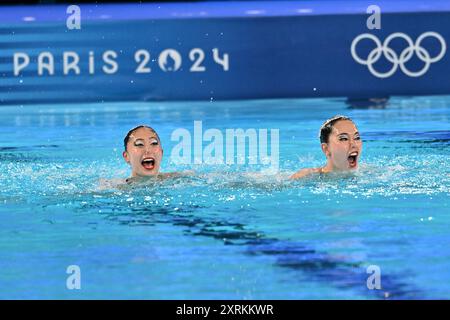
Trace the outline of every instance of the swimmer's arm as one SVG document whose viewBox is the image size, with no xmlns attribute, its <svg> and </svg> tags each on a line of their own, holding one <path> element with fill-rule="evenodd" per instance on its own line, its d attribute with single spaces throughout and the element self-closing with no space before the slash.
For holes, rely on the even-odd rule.
<svg viewBox="0 0 450 320">
<path fill-rule="evenodd" d="M 314 173 L 316 173 L 320 172 L 320 168 L 304 168 L 306 169 L 302 169 L 291 176 L 289 179 L 292 180 L 300 179 L 308 176 Z"/>
<path fill-rule="evenodd" d="M 192 171 L 184 171 L 182 172 L 173 172 L 161 173 L 161 172 L 156 175 L 147 176 L 141 177 L 137 176 L 133 177 L 130 177 L 124 180 L 121 181 L 123 181 L 121 185 L 118 187 L 122 186 L 126 186 L 124 187 L 134 184 L 139 184 L 161 180 L 190 176 L 194 176 L 196 172 Z"/>
</svg>

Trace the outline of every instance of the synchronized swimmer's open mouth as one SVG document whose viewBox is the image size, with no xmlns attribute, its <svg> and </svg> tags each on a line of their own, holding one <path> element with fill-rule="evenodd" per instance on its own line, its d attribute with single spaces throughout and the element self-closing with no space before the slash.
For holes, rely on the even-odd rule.
<svg viewBox="0 0 450 320">
<path fill-rule="evenodd" d="M 348 157 L 349 166 L 352 168 L 356 167 L 357 165 L 357 160 L 359 153 L 356 151 L 354 151 L 350 153 Z"/>
<path fill-rule="evenodd" d="M 147 170 L 151 170 L 154 169 L 155 163 L 155 159 L 151 157 L 146 157 L 148 158 L 144 158 L 141 162 L 142 166 Z"/>
</svg>

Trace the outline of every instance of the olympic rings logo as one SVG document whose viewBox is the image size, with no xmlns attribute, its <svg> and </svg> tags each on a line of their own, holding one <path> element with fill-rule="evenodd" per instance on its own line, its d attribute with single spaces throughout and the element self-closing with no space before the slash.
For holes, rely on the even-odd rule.
<svg viewBox="0 0 450 320">
<path fill-rule="evenodd" d="M 426 32 L 420 35 L 414 43 L 408 35 L 400 32 L 396 32 L 388 36 L 383 43 L 375 36 L 367 33 L 359 35 L 352 41 L 351 48 L 351 53 L 356 62 L 368 66 L 369 71 L 375 76 L 379 78 L 386 78 L 392 76 L 399 67 L 407 75 L 411 77 L 420 77 L 428 71 L 430 64 L 441 60 L 446 51 L 446 43 L 443 37 L 439 34 L 435 32 Z M 356 52 L 356 47 L 361 40 L 368 39 L 375 41 L 376 48 L 371 51 L 365 60 L 359 57 Z M 428 37 L 435 37 L 440 43 L 441 49 L 438 55 L 432 58 L 427 50 L 421 46 L 422 41 Z M 425 63 L 422 69 L 418 71 L 409 71 L 405 65 L 412 57 L 414 53 L 416 54 L 419 59 Z M 392 68 L 388 71 L 383 73 L 376 70 L 373 65 L 379 60 L 382 54 L 383 54 L 386 59 L 393 64 Z M 396 52 L 389 47 L 390 42 L 397 38 L 404 39 L 408 45 L 398 56 Z"/>
</svg>

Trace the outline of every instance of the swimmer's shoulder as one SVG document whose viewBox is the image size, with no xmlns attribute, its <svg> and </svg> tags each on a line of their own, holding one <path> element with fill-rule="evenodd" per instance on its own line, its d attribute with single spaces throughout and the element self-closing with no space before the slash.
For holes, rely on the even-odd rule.
<svg viewBox="0 0 450 320">
<path fill-rule="evenodd" d="M 115 189 L 125 184 L 127 184 L 127 179 L 118 178 L 110 179 L 100 178 L 98 182 L 98 190 L 102 190 Z"/>
<path fill-rule="evenodd" d="M 174 172 L 160 173 L 159 172 L 158 177 L 163 179 L 172 178 L 185 177 L 194 176 L 197 174 L 193 171 L 183 171 L 181 172 Z"/>
<path fill-rule="evenodd" d="M 322 168 L 304 168 L 293 174 L 289 179 L 294 180 L 299 179 L 310 176 L 310 175 L 320 173 L 322 172 Z"/>
</svg>

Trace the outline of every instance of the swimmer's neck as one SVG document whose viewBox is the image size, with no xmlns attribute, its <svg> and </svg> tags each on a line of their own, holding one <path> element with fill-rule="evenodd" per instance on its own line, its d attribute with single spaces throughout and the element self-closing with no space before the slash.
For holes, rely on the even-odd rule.
<svg viewBox="0 0 450 320">
<path fill-rule="evenodd" d="M 336 171 L 340 171 L 338 169 L 334 168 L 332 164 L 331 163 L 327 163 L 325 166 L 318 168 L 318 172 L 321 173 L 328 173 Z"/>
</svg>

